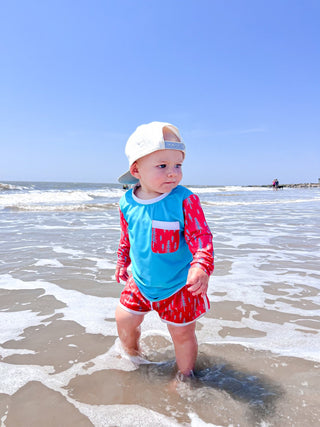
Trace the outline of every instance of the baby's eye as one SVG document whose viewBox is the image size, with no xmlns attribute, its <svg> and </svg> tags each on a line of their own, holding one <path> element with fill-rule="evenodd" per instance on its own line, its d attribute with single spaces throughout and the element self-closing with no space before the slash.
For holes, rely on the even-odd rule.
<svg viewBox="0 0 320 427">
<path fill-rule="evenodd" d="M 166 167 L 166 165 L 164 164 L 159 165 L 157 166 L 162 169 Z"/>
<path fill-rule="evenodd" d="M 179 168 L 183 167 L 182 166 L 182 164 L 178 164 L 174 167 Z"/>
</svg>

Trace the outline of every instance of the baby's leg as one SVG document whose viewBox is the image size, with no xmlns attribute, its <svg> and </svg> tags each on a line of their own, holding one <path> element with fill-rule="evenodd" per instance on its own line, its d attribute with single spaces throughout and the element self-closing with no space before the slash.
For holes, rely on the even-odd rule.
<svg viewBox="0 0 320 427">
<path fill-rule="evenodd" d="M 174 345 L 176 358 L 176 362 L 179 370 L 183 375 L 189 376 L 194 368 L 197 356 L 198 346 L 195 331 L 196 325 L 196 321 L 190 324 L 185 326 L 176 326 L 172 324 L 168 324 L 168 329 L 171 335 Z"/>
<path fill-rule="evenodd" d="M 144 318 L 144 314 L 134 314 L 129 312 L 125 310 L 119 305 L 116 310 L 116 318 L 118 334 L 122 344 L 127 353 L 134 356 L 139 355 L 139 339 L 141 334 L 141 330 L 140 326 Z"/>
</svg>

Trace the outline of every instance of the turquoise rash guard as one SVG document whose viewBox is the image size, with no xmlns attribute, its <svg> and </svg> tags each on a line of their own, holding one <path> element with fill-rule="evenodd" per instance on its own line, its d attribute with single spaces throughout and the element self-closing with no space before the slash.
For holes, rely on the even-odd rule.
<svg viewBox="0 0 320 427">
<path fill-rule="evenodd" d="M 127 266 L 132 262 L 132 275 L 141 293 L 151 301 L 158 301 L 169 297 L 186 285 L 190 265 L 195 263 L 209 274 L 211 274 L 213 267 L 212 235 L 207 225 L 197 196 L 183 186 L 178 186 L 169 193 L 165 193 L 155 199 L 143 200 L 136 197 L 131 189 L 124 194 L 119 203 L 122 230 L 118 252 L 118 265 Z"/>
</svg>

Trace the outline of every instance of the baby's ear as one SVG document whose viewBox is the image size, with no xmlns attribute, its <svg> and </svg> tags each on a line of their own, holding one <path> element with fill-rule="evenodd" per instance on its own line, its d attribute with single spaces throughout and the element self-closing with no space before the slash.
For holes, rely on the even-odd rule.
<svg viewBox="0 0 320 427">
<path fill-rule="evenodd" d="M 177 142 L 181 142 L 180 138 L 178 136 L 174 130 L 173 126 L 172 128 L 168 126 L 164 126 L 162 132 L 163 130 L 163 136 L 165 141 Z"/>
<path fill-rule="evenodd" d="M 130 167 L 130 172 L 135 178 L 139 179 L 140 177 L 139 171 L 138 168 L 137 162 L 134 162 Z"/>
</svg>

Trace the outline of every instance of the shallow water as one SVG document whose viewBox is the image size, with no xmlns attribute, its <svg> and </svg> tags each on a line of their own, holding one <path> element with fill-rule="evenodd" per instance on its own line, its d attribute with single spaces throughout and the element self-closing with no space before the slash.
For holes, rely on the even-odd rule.
<svg viewBox="0 0 320 427">
<path fill-rule="evenodd" d="M 86 425 L 102 426 L 163 425 L 315 426 L 319 424 L 320 412 L 318 407 L 320 356 L 320 299 L 319 295 L 320 189 L 286 189 L 276 192 L 266 188 L 226 187 L 191 187 L 200 197 L 209 224 L 214 234 L 216 265 L 209 287 L 210 312 L 198 322 L 197 331 L 200 351 L 195 380 L 172 387 L 175 372 L 173 347 L 166 329 L 153 312 L 146 316 L 142 331 L 142 345 L 148 360 L 165 363 L 137 365 L 121 356 L 118 346 L 114 312 L 122 287 L 115 282 L 114 275 L 119 229 L 117 202 L 123 191 L 119 186 L 103 184 L 10 183 L 10 187 L 0 185 L 0 410 L 1 426 Z"/>
</svg>

